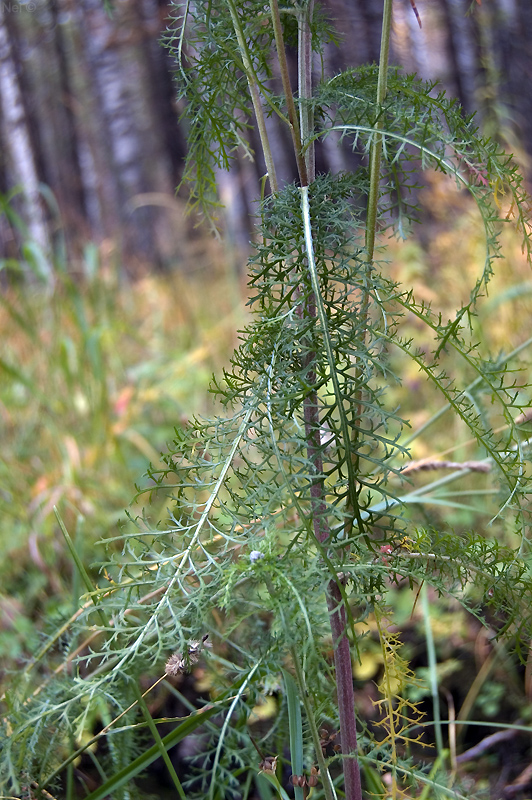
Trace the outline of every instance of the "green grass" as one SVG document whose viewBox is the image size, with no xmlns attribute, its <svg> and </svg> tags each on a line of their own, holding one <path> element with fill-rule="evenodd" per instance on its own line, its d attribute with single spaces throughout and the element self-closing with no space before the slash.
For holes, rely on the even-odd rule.
<svg viewBox="0 0 532 800">
<path fill-rule="evenodd" d="M 70 278 L 59 272 L 54 291 L 40 283 L 21 284 L 7 291 L 0 300 L 0 434 L 2 445 L 0 464 L 0 657 L 6 666 L 28 656 L 40 630 L 71 606 L 76 588 L 75 570 L 52 509 L 58 507 L 82 560 L 89 566 L 97 557 L 94 545 L 102 536 L 119 535 L 126 508 L 133 516 L 142 509 L 130 505 L 136 488 L 151 461 L 156 464 L 175 427 L 181 427 L 192 414 L 211 412 L 212 399 L 207 389 L 213 372 L 225 363 L 233 347 L 243 313 L 230 277 L 221 266 L 207 266 L 207 257 L 193 260 L 197 271 L 187 277 L 179 271 L 164 277 L 147 276 L 133 283 L 119 279 L 118 271 L 101 263 L 95 248 L 88 248 L 82 272 Z M 221 264 L 216 245 L 207 243 L 207 254 L 216 260 Z M 164 519 L 164 504 L 153 512 Z"/>
</svg>

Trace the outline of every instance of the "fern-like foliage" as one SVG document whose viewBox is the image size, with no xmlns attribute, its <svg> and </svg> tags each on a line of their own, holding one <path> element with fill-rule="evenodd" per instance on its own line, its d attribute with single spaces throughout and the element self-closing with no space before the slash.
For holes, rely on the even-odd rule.
<svg viewBox="0 0 532 800">
<path fill-rule="evenodd" d="M 413 719 L 403 698 L 393 701 L 393 672 L 409 675 L 394 638 L 383 625 L 384 599 L 390 581 L 405 580 L 413 587 L 426 581 L 442 594 L 451 594 L 481 620 L 492 606 L 519 647 L 529 637 L 531 585 L 526 561 L 527 445 L 514 421 L 523 404 L 522 386 L 503 357 L 487 363 L 476 352 L 469 323 L 500 254 L 498 235 L 507 220 L 517 225 L 529 250 L 528 202 L 512 159 L 478 135 L 473 122 L 432 86 L 390 69 L 384 103 L 374 102 L 383 71 L 369 66 L 324 80 L 308 104 L 320 126 L 303 145 L 338 130 L 364 158 L 382 141 L 379 218 L 381 229 L 406 234 L 417 214 L 412 193 L 419 169 L 432 167 L 447 173 L 475 198 L 485 229 L 485 258 L 468 300 L 450 321 L 389 278 L 386 261 L 368 253 L 365 208 L 373 178 L 364 166 L 353 174 L 320 176 L 308 186 L 289 185 L 264 199 L 250 274 L 252 317 L 229 368 L 212 386 L 226 413 L 209 420 L 195 419 L 171 443 L 162 468 L 150 470 L 145 494 L 163 490 L 169 497 L 169 520 L 156 528 L 142 520 L 120 537 L 122 550 L 104 565 L 112 582 L 90 592 L 84 607 L 60 628 L 70 636 L 67 654 L 54 651 L 60 635 L 54 635 L 25 673 L 31 677 L 48 653 L 60 678 L 43 675 L 36 691 L 27 679 L 9 693 L 0 771 L 12 794 L 26 784 L 49 790 L 83 747 L 97 717 L 109 729 L 114 744 L 98 755 L 99 767 L 119 773 L 135 762 L 134 734 L 141 723 L 130 682 L 149 672 L 162 674 L 170 653 L 184 669 L 207 635 L 214 651 L 202 650 L 224 721 L 202 728 L 202 758 L 196 756 L 186 797 L 238 797 L 262 766 L 247 723 L 254 707 L 271 692 L 278 697 L 278 713 L 261 734 L 259 752 L 283 757 L 290 721 L 282 695 L 282 670 L 294 668 L 306 712 L 301 732 L 307 772 L 319 765 L 326 800 L 343 788 L 338 756 L 320 748 L 318 726 L 338 727 L 335 674 L 342 639 L 356 652 L 363 645 L 354 623 L 374 613 L 381 627 L 389 724 L 384 743 L 361 737 L 367 760 L 393 769 L 398 784 L 432 781 L 398 753 L 396 745 Z M 276 2 L 270 19 L 262 2 L 202 1 L 176 5 L 176 28 L 169 36 L 190 118 L 187 178 L 192 184 L 192 202 L 206 210 L 215 199 L 215 168 L 227 166 L 248 125 L 254 90 L 261 93 L 264 106 L 284 117 L 284 106 L 269 88 Z M 482 457 L 495 467 L 502 488 L 501 505 L 524 542 L 519 553 L 477 534 L 416 528 L 407 512 L 413 497 L 401 469 L 407 459 L 408 412 L 389 404 L 389 389 L 401 379 L 392 368 L 397 350 L 413 361 L 478 442 Z M 401 335 L 401 322 L 407 314 L 431 333 L 432 352 Z M 304 15 L 312 4 L 304 3 L 282 12 L 285 35 L 293 36 L 294 14 Z M 467 386 L 453 376 L 455 360 L 464 364 Z M 319 37 L 321 18 L 311 14 L 310 32 Z M 493 420 L 503 415 L 505 432 L 495 434 Z"/>
</svg>

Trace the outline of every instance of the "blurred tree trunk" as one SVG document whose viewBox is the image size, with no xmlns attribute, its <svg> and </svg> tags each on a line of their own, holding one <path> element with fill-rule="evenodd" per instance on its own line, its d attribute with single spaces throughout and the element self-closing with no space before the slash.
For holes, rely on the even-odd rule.
<svg viewBox="0 0 532 800">
<path fill-rule="evenodd" d="M 41 269 L 45 270 L 44 278 L 50 280 L 51 275 L 50 252 L 50 243 L 46 221 L 41 202 L 40 185 L 34 154 L 17 73 L 12 44 L 7 24 L 5 6 L 0 4 L 0 99 L 2 115 L 2 128 L 3 138 L 8 156 L 7 170 L 12 176 L 11 184 L 19 185 L 21 192 L 21 214 L 23 221 L 27 226 L 30 239 L 38 245 L 43 258 L 39 262 Z"/>
<path fill-rule="evenodd" d="M 510 137 L 505 137 L 513 150 L 517 152 L 530 177 L 532 153 L 532 92 L 530 88 L 532 81 L 532 47 L 530 41 L 530 33 L 532 29 L 532 2 L 528 0 L 484 0 L 482 13 L 486 20 L 492 40 L 491 52 L 484 48 L 483 59 L 491 58 L 491 72 L 498 85 L 496 99 L 499 125 L 510 131 Z"/>
<path fill-rule="evenodd" d="M 165 31 L 169 9 L 167 0 L 137 0 L 137 11 L 140 28 L 143 32 L 141 44 L 146 65 L 146 75 L 148 80 L 147 95 L 151 105 L 153 118 L 159 130 L 158 134 L 159 144 L 164 148 L 169 170 L 167 175 L 174 189 L 181 177 L 183 161 L 186 154 L 186 141 L 180 129 L 176 88 L 172 74 L 173 65 L 165 48 L 161 46 L 161 39 Z"/>
<path fill-rule="evenodd" d="M 36 4 L 20 3 L 16 15 L 2 5 L 0 40 L 2 135 L 6 154 L 3 167 L 7 190 L 23 182 L 26 188 L 24 216 L 32 226 L 31 237 L 45 247 L 54 235 L 54 218 L 46 231 L 44 208 L 38 193 L 39 181 L 46 183 L 57 198 L 71 254 L 79 251 L 79 242 L 89 238 L 119 242 L 126 268 L 133 273 L 138 267 L 173 262 L 180 250 L 170 216 L 185 154 L 185 140 L 178 125 L 184 102 L 177 99 L 169 54 L 160 45 L 172 6 L 177 15 L 184 4 L 167 0 L 112 0 L 113 15 L 106 14 L 103 0 L 42 0 Z M 421 31 L 409 0 L 395 0 L 392 61 L 428 80 L 440 80 L 449 93 L 459 99 L 467 113 L 477 110 L 484 131 L 518 154 L 523 165 L 532 154 L 532 93 L 524 90 L 532 77 L 532 54 L 528 33 L 532 28 L 532 0 L 434 0 L 416 0 L 423 24 Z M 315 82 L 321 78 L 322 65 L 328 75 L 378 59 L 383 0 L 322 0 L 322 9 L 338 33 L 338 46 L 331 42 L 315 60 Z M 260 192 L 259 183 L 265 167 L 240 154 L 230 174 L 220 178 L 220 191 L 233 205 L 226 218 L 236 249 L 242 248 L 248 235 L 250 210 Z M 355 169 L 361 158 L 332 136 L 318 143 L 316 158 L 320 172 Z M 286 140 L 287 132 L 274 116 L 267 118 L 269 134 L 280 159 L 279 172 L 282 182 L 296 179 Z M 4 235 L 1 255 L 11 253 Z M 260 147 L 251 139 L 251 148 L 260 154 Z M 294 68 L 294 52 L 288 55 Z"/>
<path fill-rule="evenodd" d="M 73 0 L 60 0 L 69 14 L 69 23 L 66 28 L 69 44 L 66 70 L 71 78 L 74 89 L 74 105 L 77 128 L 79 132 L 79 156 L 81 180 L 86 203 L 89 234 L 91 238 L 112 240 L 120 233 L 121 222 L 118 195 L 105 128 L 84 44 L 85 40 L 81 32 L 83 17 L 79 6 L 74 4 Z"/>
<path fill-rule="evenodd" d="M 75 111 L 75 94 L 72 84 L 67 53 L 67 43 L 65 35 L 65 28 L 60 19 L 63 10 L 59 0 L 49 0 L 50 17 L 54 51 L 57 63 L 58 95 L 54 118 L 54 129 L 59 152 L 61 156 L 58 160 L 58 185 L 55 191 L 65 222 L 67 237 L 74 225 L 68 224 L 72 221 L 80 226 L 87 215 L 87 207 L 81 169 L 80 156 L 81 145 Z"/>
<path fill-rule="evenodd" d="M 155 154 L 149 136 L 145 110 L 141 107 L 145 100 L 138 88 L 144 85 L 141 63 L 131 57 L 130 40 L 133 30 L 124 18 L 116 25 L 108 16 L 100 0 L 79 0 L 78 8 L 81 13 L 80 29 L 88 72 L 98 106 L 99 134 L 105 143 L 112 176 L 114 180 L 118 214 L 123 235 L 123 251 L 130 270 L 135 271 L 142 262 L 158 261 L 157 247 L 154 236 L 154 215 L 149 207 L 135 205 L 139 195 L 144 195 L 154 190 L 148 174 L 156 167 L 156 159 L 150 166 L 149 159 Z M 131 12 L 132 2 L 123 4 L 120 13 Z"/>
<path fill-rule="evenodd" d="M 440 0 L 441 7 L 443 12 L 443 26 L 447 31 L 446 53 L 449 63 L 449 89 L 453 96 L 457 97 L 462 106 L 467 113 L 475 112 L 477 87 L 479 72 L 479 39 L 476 18 L 479 11 L 474 14 L 468 14 L 469 3 L 462 0 Z"/>
</svg>

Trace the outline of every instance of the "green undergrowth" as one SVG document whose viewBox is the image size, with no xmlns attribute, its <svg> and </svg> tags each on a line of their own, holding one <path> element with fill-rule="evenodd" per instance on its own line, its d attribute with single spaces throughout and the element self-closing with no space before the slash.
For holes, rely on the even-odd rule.
<svg viewBox="0 0 532 800">
<path fill-rule="evenodd" d="M 119 270 L 102 262 L 96 247 L 88 247 L 81 268 L 69 275 L 58 269 L 53 287 L 41 282 L 17 285 L 16 279 L 0 298 L 0 435 L 2 443 L 0 458 L 0 656 L 4 669 L 28 656 L 40 633 L 72 606 L 77 574 L 59 531 L 53 508 L 58 505 L 81 558 L 89 566 L 95 559 L 94 543 L 120 528 L 128 513 L 135 516 L 141 508 L 131 504 L 134 488 L 150 463 L 156 464 L 175 428 L 181 428 L 193 413 L 213 408 L 208 389 L 213 370 L 226 362 L 244 308 L 235 304 L 235 291 L 215 247 L 207 246 L 218 257 L 218 267 L 191 261 L 190 272 L 146 276 L 131 282 L 119 279 Z"/>
</svg>

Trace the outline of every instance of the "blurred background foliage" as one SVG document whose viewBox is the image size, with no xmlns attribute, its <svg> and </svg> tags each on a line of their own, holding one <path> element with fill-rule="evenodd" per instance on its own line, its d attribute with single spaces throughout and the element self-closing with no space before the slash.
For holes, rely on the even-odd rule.
<svg viewBox="0 0 532 800">
<path fill-rule="evenodd" d="M 137 484 L 150 463 L 156 464 L 176 426 L 183 426 L 191 415 L 210 412 L 213 406 L 208 390 L 212 373 L 228 360 L 244 313 L 232 277 L 225 269 L 222 250 L 216 241 L 206 239 L 201 249 L 191 249 L 189 257 L 194 266 L 186 277 L 178 271 L 167 277 L 148 273 L 134 282 L 123 282 L 118 264 L 106 261 L 97 248 L 87 246 L 82 271 L 74 275 L 57 270 L 53 292 L 42 282 L 26 282 L 5 288 L 1 298 L 0 415 L 2 450 L 0 461 L 0 609 L 0 655 L 11 658 L 28 653 L 28 619 L 35 619 L 38 628 L 52 620 L 55 607 L 71 602 L 72 566 L 57 527 L 52 506 L 60 507 L 70 531 L 76 531 L 76 546 L 89 563 L 94 559 L 94 543 L 124 519 L 126 507 L 134 515 L 140 508 L 130 504 Z M 158 518 L 166 516 L 163 504 Z"/>
<path fill-rule="evenodd" d="M 30 238 L 41 249 L 43 270 L 50 249 L 57 250 L 59 238 L 66 249 L 70 267 L 80 256 L 85 241 L 101 243 L 119 259 L 123 271 L 131 276 L 146 269 L 189 269 L 182 250 L 183 237 L 193 236 L 193 221 L 183 226 L 180 203 L 173 194 L 182 176 L 187 134 L 184 100 L 177 100 L 172 57 L 160 44 L 181 6 L 165 0 L 115 0 L 106 4 L 100 0 L 10 0 L 0 6 L 0 194 L 6 198 L 15 193 L 11 213 L 2 215 L 0 226 L 0 257 L 19 259 L 24 232 L 12 216 L 17 211 Z M 532 29 L 532 5 L 524 0 L 418 0 L 421 29 L 409 0 L 395 0 L 391 61 L 425 80 L 438 80 L 468 113 L 476 112 L 484 134 L 500 139 L 527 169 L 532 150 L 532 94 L 522 90 L 532 76 L 532 55 L 527 32 Z M 314 59 L 315 80 L 345 68 L 378 61 L 383 0 L 324 0 L 321 7 L 331 22 L 333 38 Z M 251 227 L 248 218 L 258 195 L 265 164 L 249 160 L 249 150 L 261 152 L 250 129 L 247 143 L 236 151 L 228 174 L 219 174 L 219 196 L 226 205 L 224 221 L 227 238 L 237 250 L 247 250 Z M 317 150 L 317 172 L 336 171 L 357 166 L 349 147 L 338 147 L 334 137 L 327 137 Z M 277 153 L 288 152 L 287 134 L 280 121 L 272 117 L 266 122 Z M 288 157 L 278 168 L 281 183 L 297 177 Z M 294 76 L 297 68 L 294 50 L 288 55 Z M 272 75 L 273 88 L 280 87 L 279 75 Z M 186 185 L 179 196 L 186 199 Z"/>
<path fill-rule="evenodd" d="M 222 239 L 216 240 L 185 215 L 186 185 L 176 198 L 185 155 L 186 126 L 173 84 L 172 65 L 160 43 L 171 7 L 165 0 L 115 0 L 110 15 L 100 0 L 42 0 L 0 5 L 0 195 L 0 440 L 0 681 L 26 661 L 55 621 L 68 615 L 79 593 L 75 571 L 52 510 L 57 504 L 78 551 L 100 586 L 106 579 L 93 564 L 103 556 L 96 543 L 103 537 L 118 536 L 128 518 L 143 510 L 132 498 L 150 462 L 155 464 L 173 432 L 194 414 L 211 413 L 210 377 L 227 363 L 247 314 L 244 269 L 253 211 L 264 166 L 237 152 L 228 174 L 219 175 Z M 481 128 L 515 153 L 528 177 L 532 145 L 532 94 L 521 89 L 532 76 L 532 53 L 526 33 L 532 29 L 532 4 L 525 0 L 419 0 L 420 30 L 408 0 L 397 0 L 393 45 L 395 62 L 427 79 L 440 79 L 468 112 L 477 111 Z M 398 587 L 391 587 L 390 600 L 402 620 L 405 648 L 422 682 L 428 676 L 423 625 L 430 614 L 443 696 L 450 716 L 481 721 L 530 722 L 532 667 L 518 667 L 475 621 L 464 618 L 455 606 L 430 598 L 427 613 Z M 390 273 L 447 317 L 468 295 L 483 260 L 482 225 L 470 200 L 440 174 L 421 175 L 418 193 L 421 226 L 408 241 L 387 241 Z M 473 322 L 475 335 L 487 357 L 516 349 L 531 335 L 532 279 L 510 224 L 505 232 L 505 255 Z M 322 57 L 326 71 L 377 59 L 382 4 L 379 0 L 329 0 L 322 5 L 344 37 L 326 47 Z M 486 745 L 476 760 L 471 785 L 491 787 L 525 784 L 530 738 L 514 727 L 514 773 L 501 767 L 511 763 L 502 744 L 494 756 Z M 463 477 L 481 493 L 477 508 L 440 503 L 412 508 L 426 524 L 442 516 L 458 529 L 484 531 L 496 507 L 488 474 Z M 443 417 L 412 443 L 413 459 L 465 461 L 479 457 L 476 445 Z M 396 365 L 403 384 L 392 391 L 397 405 L 418 429 L 438 411 L 441 402 L 411 366 Z M 370 635 L 355 674 L 359 707 L 370 720 L 382 655 Z M 356 168 L 351 154 L 328 137 L 317 152 L 319 171 Z M 502 518 L 488 532 L 513 545 Z M 270 135 L 282 151 L 284 134 L 272 118 Z M 164 520 L 164 501 L 160 497 L 149 515 Z M 435 477 L 422 472 L 411 475 L 414 488 Z M 210 688 L 199 668 L 196 677 L 202 692 Z M 418 323 L 405 317 L 402 333 Z M 295 178 L 286 163 L 283 181 Z M 426 680 L 418 697 L 429 697 Z M 467 732 L 473 745 L 484 736 L 472 734 Z M 521 797 L 519 788 L 504 797 Z"/>
</svg>

